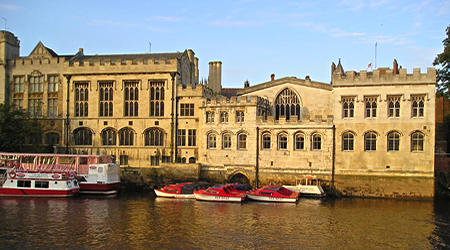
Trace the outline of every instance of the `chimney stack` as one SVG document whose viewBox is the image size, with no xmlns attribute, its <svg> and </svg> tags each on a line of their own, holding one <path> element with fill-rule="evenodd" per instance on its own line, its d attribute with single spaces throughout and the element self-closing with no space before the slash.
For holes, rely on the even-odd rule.
<svg viewBox="0 0 450 250">
<path fill-rule="evenodd" d="M 274 81 L 275 79 L 275 74 L 272 73 L 270 77 L 271 77 L 271 81 Z"/>
<path fill-rule="evenodd" d="M 221 83 L 221 66 L 222 62 L 218 61 L 212 61 L 214 62 L 209 62 L 209 71 L 208 82 L 207 86 L 216 94 L 220 94 L 222 88 Z"/>
</svg>

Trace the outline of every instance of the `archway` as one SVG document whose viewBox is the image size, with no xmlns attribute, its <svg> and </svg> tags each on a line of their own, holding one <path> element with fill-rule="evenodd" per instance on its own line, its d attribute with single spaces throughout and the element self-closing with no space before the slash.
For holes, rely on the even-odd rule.
<svg viewBox="0 0 450 250">
<path fill-rule="evenodd" d="M 232 183 L 238 183 L 250 185 L 250 182 L 248 178 L 244 174 L 240 173 L 237 173 L 235 174 L 231 176 L 230 175 L 229 182 Z"/>
</svg>

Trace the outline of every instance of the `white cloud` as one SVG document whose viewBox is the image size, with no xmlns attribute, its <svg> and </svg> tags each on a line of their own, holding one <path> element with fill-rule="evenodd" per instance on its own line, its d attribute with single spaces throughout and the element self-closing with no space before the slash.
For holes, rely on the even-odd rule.
<svg viewBox="0 0 450 250">
<path fill-rule="evenodd" d="M 0 4 L 0 9 L 12 10 L 16 10 L 19 9 L 19 6 L 10 4 Z"/>
<path fill-rule="evenodd" d="M 178 17 L 168 16 L 155 16 L 147 18 L 144 20 L 149 21 L 166 22 L 177 22 L 182 21 L 182 18 Z"/>
<path fill-rule="evenodd" d="M 235 26 L 247 26 L 251 24 L 251 23 L 247 21 L 243 21 L 225 20 L 218 20 L 210 23 L 211 25 L 216 26 L 228 27 Z"/>
</svg>

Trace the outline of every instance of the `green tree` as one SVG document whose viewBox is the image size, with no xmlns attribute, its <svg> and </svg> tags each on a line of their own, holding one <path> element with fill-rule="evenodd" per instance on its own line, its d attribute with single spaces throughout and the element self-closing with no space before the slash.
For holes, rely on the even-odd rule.
<svg viewBox="0 0 450 250">
<path fill-rule="evenodd" d="M 441 67 L 437 71 L 437 81 L 438 79 L 437 88 L 437 96 L 444 96 L 450 98 L 449 88 L 450 82 L 450 29 L 449 25 L 446 30 L 447 37 L 443 40 L 444 50 L 443 52 L 437 55 L 433 63 L 434 66 L 438 65 Z"/>
<path fill-rule="evenodd" d="M 41 143 L 40 139 L 42 135 L 41 125 L 36 120 L 30 119 L 26 113 L 22 109 L 17 109 L 8 104 L 0 104 L 0 151 L 7 152 L 27 152 L 25 151 L 39 152 Z"/>
</svg>

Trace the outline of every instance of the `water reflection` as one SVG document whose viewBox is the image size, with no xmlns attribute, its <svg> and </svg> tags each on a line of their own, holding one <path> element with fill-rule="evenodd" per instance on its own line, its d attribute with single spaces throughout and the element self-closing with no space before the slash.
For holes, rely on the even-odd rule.
<svg viewBox="0 0 450 250">
<path fill-rule="evenodd" d="M 34 199 L 0 198 L 0 212 L 2 243 L 2 248 L 156 248 L 236 248 L 344 248 L 448 248 L 450 244 L 450 221 L 449 202 L 429 202 L 382 200 L 347 199 L 337 200 L 325 200 L 303 199 L 296 204 L 286 204 L 247 202 L 243 204 L 235 203 L 198 202 L 194 200 L 157 199 L 147 194 L 133 195 L 129 194 L 111 198 L 83 197 L 72 199 Z"/>
</svg>

